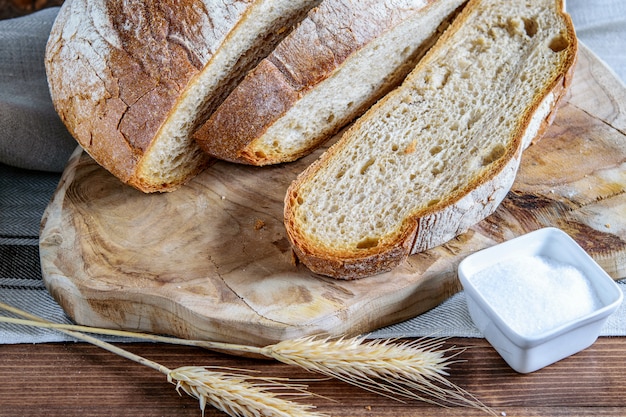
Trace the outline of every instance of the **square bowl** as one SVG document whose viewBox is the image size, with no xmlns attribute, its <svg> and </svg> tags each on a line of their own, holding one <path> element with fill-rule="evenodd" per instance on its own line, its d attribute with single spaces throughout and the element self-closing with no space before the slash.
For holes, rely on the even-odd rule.
<svg viewBox="0 0 626 417">
<path fill-rule="evenodd" d="M 530 373 L 589 347 L 596 340 L 605 321 L 621 305 L 623 294 L 617 284 L 572 238 L 558 228 L 546 227 L 477 252 L 467 257 L 459 264 L 458 275 L 466 295 L 469 313 L 475 324 L 487 340 L 510 366 L 519 373 Z"/>
</svg>

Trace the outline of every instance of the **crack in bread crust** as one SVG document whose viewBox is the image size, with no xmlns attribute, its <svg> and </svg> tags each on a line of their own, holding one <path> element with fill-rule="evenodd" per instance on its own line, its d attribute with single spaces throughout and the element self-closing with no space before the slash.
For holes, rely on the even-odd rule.
<svg viewBox="0 0 626 417">
<path fill-rule="evenodd" d="M 204 169 L 211 158 L 204 154 L 191 138 L 192 131 L 206 116 L 206 111 L 213 109 L 250 67 L 265 56 L 274 45 L 289 32 L 285 29 L 301 19 L 320 0 L 255 0 L 193 0 L 141 1 L 67 0 L 61 8 L 51 32 L 46 51 L 46 71 L 55 108 L 70 132 L 84 149 L 102 166 L 124 182 L 144 192 L 173 191 Z"/>
</svg>

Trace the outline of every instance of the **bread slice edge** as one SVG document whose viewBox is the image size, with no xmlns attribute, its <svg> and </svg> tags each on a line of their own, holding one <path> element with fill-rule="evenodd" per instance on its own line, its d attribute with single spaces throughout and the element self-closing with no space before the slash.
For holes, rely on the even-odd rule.
<svg viewBox="0 0 626 417">
<path fill-rule="evenodd" d="M 533 99 L 532 103 L 520 118 L 521 129 L 515 133 L 514 145 L 509 149 L 506 157 L 500 159 L 490 170 L 454 195 L 407 219 L 396 234 L 394 240 L 355 252 L 336 249 L 330 250 L 310 240 L 301 233 L 292 209 L 297 203 L 299 187 L 311 177 L 339 152 L 344 142 L 342 138 L 294 181 L 286 194 L 284 215 L 286 230 L 296 257 L 313 272 L 341 279 L 355 279 L 388 271 L 398 266 L 410 255 L 442 244 L 457 236 L 493 212 L 505 197 L 514 181 L 524 148 L 541 136 L 554 117 L 558 105 L 571 82 L 577 50 L 577 43 L 573 26 L 570 17 L 564 12 L 561 1 L 554 0 L 567 32 L 562 34 L 567 42 L 568 53 L 562 67 L 558 69 L 551 83 Z M 401 86 L 382 100 L 355 123 L 345 136 L 349 136 L 351 131 L 358 129 L 358 125 L 373 117 L 391 96 L 401 90 Z M 451 35 L 453 28 L 468 18 L 475 1 L 471 2 L 433 49 L 435 49 Z"/>
</svg>

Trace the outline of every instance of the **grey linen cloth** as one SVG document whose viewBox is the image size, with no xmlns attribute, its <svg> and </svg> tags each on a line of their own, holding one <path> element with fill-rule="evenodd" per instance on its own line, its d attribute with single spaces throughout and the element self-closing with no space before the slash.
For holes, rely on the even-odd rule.
<svg viewBox="0 0 626 417">
<path fill-rule="evenodd" d="M 55 172 L 61 172 L 65 166 L 70 154 L 76 147 L 76 143 L 67 130 L 54 110 L 48 89 L 43 58 L 47 39 L 59 8 L 51 8 L 23 17 L 4 20 L 0 20 L 0 162 L 17 167 Z"/>
<path fill-rule="evenodd" d="M 43 58 L 47 37 L 58 8 L 50 8 L 22 18 L 0 21 L 0 301 L 17 306 L 54 322 L 72 323 L 46 291 L 41 278 L 38 249 L 39 223 L 44 210 L 57 185 L 61 172 L 76 144 L 67 132 L 53 109 L 46 83 Z M 609 65 L 622 81 L 626 83 L 626 0 L 568 0 L 567 8 L 573 19 L 580 40 Z M 469 318 L 464 292 L 460 292 L 439 306 L 413 319 L 375 331 L 370 337 L 408 337 L 437 336 L 482 337 Z M 67 336 L 51 331 L 0 323 L 0 343 L 37 343 L 70 340 Z M 606 323 L 601 335 L 626 336 L 626 302 Z M 626 283 L 619 282 L 621 290 L 626 291 Z"/>
</svg>

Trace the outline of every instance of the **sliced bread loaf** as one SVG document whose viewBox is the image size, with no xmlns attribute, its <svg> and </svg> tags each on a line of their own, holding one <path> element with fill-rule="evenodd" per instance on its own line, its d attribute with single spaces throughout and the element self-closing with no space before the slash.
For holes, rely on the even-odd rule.
<svg viewBox="0 0 626 417">
<path fill-rule="evenodd" d="M 123 181 L 145 192 L 172 191 L 203 169 L 209 159 L 191 138 L 191 133 L 217 106 L 249 69 L 258 63 L 319 0 L 236 0 L 226 1 L 204 0 L 155 0 L 141 1 L 67 0 L 60 10 L 52 30 L 46 50 L 46 68 L 52 98 L 56 109 L 71 133 L 85 150 L 101 165 Z"/>
<path fill-rule="evenodd" d="M 562 0 L 529 0 L 518 2 L 503 0 L 470 0 L 467 6 L 399 88 L 391 92 L 364 115 L 326 152 L 294 181 L 286 193 L 284 215 L 287 232 L 297 258 L 314 272 L 342 279 L 354 279 L 390 270 L 402 262 L 409 255 L 448 242 L 493 212 L 510 189 L 518 168 L 523 149 L 535 138 L 539 137 L 552 118 L 559 100 L 570 82 L 577 50 L 577 42 L 570 18 L 564 11 Z"/>
<path fill-rule="evenodd" d="M 325 0 L 278 45 L 274 51 L 253 70 L 246 77 L 193 136 L 207 153 L 220 159 L 255 165 L 264 165 L 292 161 L 308 153 L 350 121 L 363 112 L 385 93 L 400 83 L 439 34 L 438 29 L 465 0 L 365 0 L 359 1 Z"/>
</svg>

